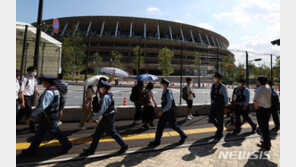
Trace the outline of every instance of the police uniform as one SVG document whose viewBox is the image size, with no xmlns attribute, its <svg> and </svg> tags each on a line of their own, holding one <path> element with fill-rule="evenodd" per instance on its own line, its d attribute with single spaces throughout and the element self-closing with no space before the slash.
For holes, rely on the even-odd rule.
<svg viewBox="0 0 296 167">
<path fill-rule="evenodd" d="M 252 132 L 255 132 L 256 128 L 256 123 L 255 125 L 251 119 L 250 119 L 248 111 L 250 109 L 248 108 L 249 104 L 250 94 L 249 89 L 244 86 L 242 86 L 234 89 L 233 93 L 234 95 L 234 99 L 235 117 L 236 121 L 235 125 L 236 125 L 235 133 L 239 133 L 241 130 L 241 125 L 242 125 L 240 116 L 242 115 L 244 119 L 245 120 L 249 123 L 252 128 Z M 247 107 L 247 110 L 244 110 L 244 107 Z"/>
<path fill-rule="evenodd" d="M 276 127 L 275 127 L 277 130 L 280 129 L 280 122 L 278 113 L 279 105 L 278 107 L 279 103 L 278 105 L 279 101 L 279 97 L 277 92 L 272 88 L 272 101 L 271 112 L 273 119 L 274 123 Z"/>
<path fill-rule="evenodd" d="M 216 133 L 216 137 L 219 138 L 223 136 L 223 128 L 224 112 L 224 108 L 228 106 L 228 97 L 227 90 L 225 86 L 225 85 L 220 82 L 221 83 L 215 84 L 217 83 L 212 84 L 211 91 L 210 96 L 211 94 L 211 105 L 210 109 L 209 116 L 210 121 L 214 124 L 217 129 Z"/>
<path fill-rule="evenodd" d="M 114 108 L 115 110 L 115 106 L 113 98 L 113 94 L 109 92 L 108 92 L 102 96 L 100 105 L 99 110 L 92 118 L 93 120 L 97 120 L 101 115 L 102 117 L 94 133 L 92 142 L 89 148 L 88 149 L 84 149 L 84 154 L 89 155 L 93 154 L 95 151 L 98 145 L 99 141 L 104 133 L 105 132 L 109 135 L 116 140 L 116 141 L 121 147 L 122 148 L 118 151 L 118 155 L 119 153 L 123 153 L 128 149 L 128 145 L 125 142 L 121 137 L 115 128 L 115 116 L 114 118 L 115 113 Z M 107 82 L 102 80 L 101 80 L 100 86 L 108 88 L 112 86 Z"/>
<path fill-rule="evenodd" d="M 185 143 L 184 142 L 187 137 L 187 136 L 181 129 L 177 124 L 176 121 L 175 113 L 176 107 L 175 102 L 173 96 L 173 94 L 171 90 L 166 88 L 165 91 L 164 89 L 162 94 L 161 101 L 162 99 L 161 105 L 163 114 L 160 117 L 158 122 L 156 134 L 155 139 L 154 141 L 150 142 L 149 146 L 156 146 L 160 144 L 161 136 L 162 138 L 163 131 L 168 121 L 170 125 L 170 126 L 173 130 L 177 131 L 181 137 L 181 139 L 179 142 L 179 144 Z M 169 85 L 169 81 L 168 80 L 163 78 L 161 82 L 162 84 L 166 84 Z"/>
<path fill-rule="evenodd" d="M 70 149 L 73 147 L 72 143 L 68 140 L 67 136 L 62 133 L 58 127 L 57 122 L 58 114 L 59 100 L 60 98 L 59 91 L 53 86 L 48 89 L 45 90 L 41 96 L 39 103 L 35 110 L 32 112 L 31 117 L 35 117 L 40 114 L 41 114 L 39 125 L 38 125 L 36 133 L 32 142 L 29 148 L 28 149 L 23 151 L 23 154 L 34 154 L 37 150 L 44 136 L 47 132 L 52 136 L 58 140 L 61 144 L 63 148 L 63 153 L 65 153 Z M 43 80 L 53 80 L 56 79 L 45 75 L 40 79 Z"/>
</svg>

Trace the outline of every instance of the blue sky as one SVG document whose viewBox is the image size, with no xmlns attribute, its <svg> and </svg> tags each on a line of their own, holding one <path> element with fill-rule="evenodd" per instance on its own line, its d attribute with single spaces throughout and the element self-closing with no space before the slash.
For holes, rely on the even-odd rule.
<svg viewBox="0 0 296 167">
<path fill-rule="evenodd" d="M 228 39 L 230 43 L 230 49 L 248 50 L 273 54 L 280 55 L 280 48 L 277 46 L 271 46 L 270 41 L 280 37 L 280 0 L 185 0 L 126 0 L 110 0 L 106 1 L 98 0 L 44 0 L 43 19 L 47 19 L 57 17 L 96 15 L 110 15 L 142 17 L 161 19 L 185 23 L 201 27 L 212 30 L 222 35 Z M 31 23 L 37 21 L 38 0 L 16 0 L 16 21 Z M 269 58 L 265 56 L 254 54 L 250 54 L 250 59 L 259 57 L 264 58 L 261 63 L 269 64 Z M 235 52 L 237 61 L 244 61 L 241 54 Z"/>
</svg>

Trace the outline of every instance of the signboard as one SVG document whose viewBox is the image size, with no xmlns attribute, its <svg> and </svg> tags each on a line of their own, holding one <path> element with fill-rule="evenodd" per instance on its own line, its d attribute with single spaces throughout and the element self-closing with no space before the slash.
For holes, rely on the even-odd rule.
<svg viewBox="0 0 296 167">
<path fill-rule="evenodd" d="M 58 33 L 59 29 L 59 22 L 57 18 L 56 17 L 53 21 L 53 31 L 56 33 Z"/>
</svg>

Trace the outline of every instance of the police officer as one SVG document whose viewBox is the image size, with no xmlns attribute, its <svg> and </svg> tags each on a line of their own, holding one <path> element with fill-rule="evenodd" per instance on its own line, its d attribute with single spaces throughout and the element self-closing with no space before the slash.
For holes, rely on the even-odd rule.
<svg viewBox="0 0 296 167">
<path fill-rule="evenodd" d="M 210 121 L 214 124 L 217 129 L 215 136 L 215 139 L 221 139 L 223 136 L 223 129 L 224 111 L 226 114 L 227 110 L 228 102 L 228 97 L 227 90 L 224 84 L 223 85 L 220 81 L 222 77 L 221 74 L 217 73 L 215 73 L 214 76 L 214 82 L 212 85 L 210 95 L 211 93 L 211 105 L 210 109 L 209 116 Z"/>
<path fill-rule="evenodd" d="M 269 81 L 267 83 L 272 90 L 272 101 L 271 112 L 275 126 L 275 128 L 274 128 L 276 131 L 280 129 L 280 122 L 278 113 L 279 105 L 279 96 L 277 92 L 272 88 L 273 84 L 273 82 Z"/>
<path fill-rule="evenodd" d="M 242 126 L 241 119 L 241 115 L 243 116 L 244 120 L 248 122 L 252 128 L 252 132 L 253 134 L 256 130 L 256 127 L 257 125 L 253 123 L 249 116 L 248 110 L 250 95 L 249 89 L 246 86 L 245 88 L 246 81 L 243 79 L 241 79 L 237 87 L 234 89 L 233 94 L 234 99 L 233 99 L 235 111 L 236 127 L 234 134 L 236 134 L 240 133 L 241 129 L 241 124 Z"/>
<path fill-rule="evenodd" d="M 256 111 L 257 121 L 262 134 L 263 141 L 260 141 L 260 143 L 256 145 L 262 148 L 266 150 L 270 150 L 271 145 L 271 141 L 269 127 L 269 121 L 271 113 L 271 97 L 272 91 L 270 87 L 266 84 L 267 82 L 267 77 L 265 76 L 259 76 L 257 79 L 257 85 L 260 86 L 256 89 L 254 97 L 254 106 Z"/>
<path fill-rule="evenodd" d="M 57 118 L 58 120 L 58 115 L 59 101 L 60 97 L 59 92 L 54 86 L 55 82 L 54 81 L 56 78 L 44 75 L 38 79 L 42 80 L 42 84 L 46 89 L 43 94 L 42 94 L 37 107 L 36 108 L 28 118 L 25 123 L 29 124 L 32 119 L 38 115 L 41 114 L 39 125 L 33 140 L 29 148 L 25 150 L 22 151 L 22 154 L 26 155 L 30 155 L 35 154 L 39 146 L 42 141 L 43 137 L 47 132 L 61 143 L 63 148 L 62 153 L 67 153 L 73 146 L 73 145 L 68 139 L 60 130 L 58 127 Z"/>
<path fill-rule="evenodd" d="M 169 81 L 167 79 L 163 78 L 162 77 L 161 84 L 163 91 L 161 99 L 162 100 L 161 105 L 162 109 L 161 110 L 158 114 L 160 117 L 158 122 L 156 134 L 155 139 L 154 141 L 150 142 L 149 146 L 158 146 L 160 143 L 164 128 L 168 121 L 173 130 L 177 131 L 180 135 L 181 137 L 181 141 L 180 139 L 179 144 L 183 144 L 185 141 L 187 137 L 187 136 L 181 129 L 177 124 L 176 121 L 175 113 L 176 107 L 172 92 L 169 88 L 168 90 Z"/>
<path fill-rule="evenodd" d="M 98 83 L 100 93 L 103 95 L 101 100 L 100 107 L 99 111 L 94 115 L 90 121 L 91 122 L 93 122 L 93 120 L 97 120 L 101 115 L 103 117 L 102 118 L 99 123 L 94 134 L 92 142 L 89 148 L 82 151 L 84 151 L 83 155 L 89 155 L 94 154 L 98 145 L 98 143 L 102 136 L 104 132 L 105 132 L 117 141 L 121 148 L 117 153 L 118 154 L 123 154 L 128 149 L 128 145 L 125 142 L 121 137 L 115 128 L 115 116 L 114 118 L 115 113 L 114 109 L 115 107 L 112 93 L 108 92 L 110 90 L 111 86 L 107 81 L 101 80 L 99 84 Z"/>
</svg>

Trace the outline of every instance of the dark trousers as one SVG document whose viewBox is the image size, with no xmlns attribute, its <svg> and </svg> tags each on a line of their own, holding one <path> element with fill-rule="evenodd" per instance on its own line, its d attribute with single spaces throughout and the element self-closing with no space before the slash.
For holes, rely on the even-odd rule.
<svg viewBox="0 0 296 167">
<path fill-rule="evenodd" d="M 176 121 L 175 113 L 174 112 L 169 110 L 169 111 L 164 112 L 160 117 L 158 122 L 156 134 L 155 139 L 155 141 L 160 142 L 163 132 L 164 129 L 166 124 L 167 124 L 168 121 L 170 126 L 173 130 L 174 130 L 179 133 L 181 137 L 186 136 L 186 135 L 177 124 Z"/>
<path fill-rule="evenodd" d="M 115 123 L 114 125 L 115 119 L 114 114 L 112 114 L 108 116 L 103 116 L 96 129 L 94 134 L 92 142 L 90 146 L 90 149 L 94 151 L 95 151 L 98 145 L 99 141 L 104 133 L 105 132 L 114 139 L 115 139 L 118 144 L 122 147 L 126 146 L 127 145 L 123 139 L 121 137 L 115 128 Z"/>
<path fill-rule="evenodd" d="M 19 110 L 16 116 L 16 123 L 17 123 L 21 120 L 24 115 L 25 115 L 27 119 L 31 114 L 32 112 L 32 107 L 34 99 L 34 96 L 24 96 L 25 104 L 25 108 Z M 30 122 L 30 128 L 31 130 L 35 130 L 35 124 L 33 120 L 31 121 Z"/>
<path fill-rule="evenodd" d="M 265 144 L 270 145 L 270 139 L 271 141 L 270 137 L 269 126 L 269 121 L 271 114 L 271 108 L 260 108 L 256 110 L 257 120 L 257 121 L 259 125 L 259 127 L 261 131 L 263 140 Z"/>
<path fill-rule="evenodd" d="M 216 102 L 212 103 L 210 108 L 209 117 L 210 120 L 214 125 L 217 129 L 216 134 L 217 135 L 222 135 L 223 129 L 224 112 L 224 106 L 223 104 L 215 103 Z"/>
<path fill-rule="evenodd" d="M 251 120 L 249 116 L 249 112 L 247 108 L 247 110 L 244 110 L 243 107 L 245 106 L 237 104 L 235 106 L 235 112 L 236 126 L 236 130 L 240 130 L 242 124 L 241 120 L 241 116 L 243 116 L 244 119 L 249 123 L 251 127 L 254 127 L 255 125 L 252 120 Z"/>
<path fill-rule="evenodd" d="M 42 141 L 44 136 L 47 132 L 53 137 L 57 139 L 61 144 L 63 148 L 67 147 L 70 143 L 71 144 L 66 135 L 63 134 L 60 130 L 57 124 L 57 119 L 54 119 L 50 121 L 50 126 L 47 120 L 42 119 L 39 124 L 33 140 L 29 148 L 28 147 L 28 151 L 36 152 L 39 146 Z"/>
<path fill-rule="evenodd" d="M 142 115 L 142 105 L 140 104 L 135 104 L 136 109 L 134 117 L 134 121 L 137 121 L 141 119 Z"/>
<path fill-rule="evenodd" d="M 280 126 L 280 122 L 278 112 L 278 108 L 276 106 L 272 106 L 271 108 L 271 112 L 273 119 L 274 123 L 278 128 Z"/>
<path fill-rule="evenodd" d="M 152 106 L 145 106 L 143 109 L 142 122 L 145 123 L 152 123 L 154 119 L 155 115 L 155 108 Z"/>
</svg>

